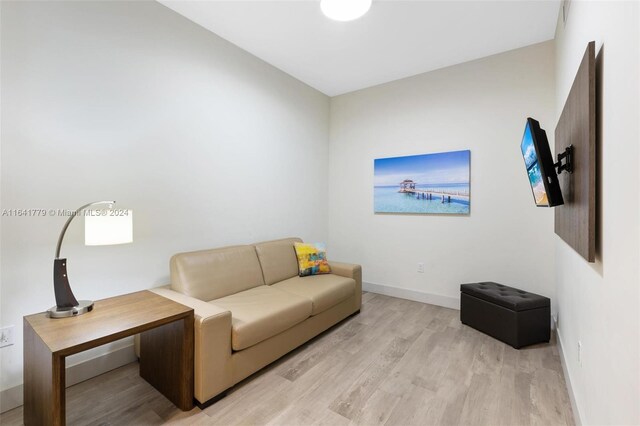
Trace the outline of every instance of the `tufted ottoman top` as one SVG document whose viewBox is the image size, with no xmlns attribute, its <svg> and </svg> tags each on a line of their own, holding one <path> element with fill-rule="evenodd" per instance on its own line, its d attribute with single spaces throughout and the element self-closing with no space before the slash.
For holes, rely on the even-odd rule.
<svg viewBox="0 0 640 426">
<path fill-rule="evenodd" d="M 461 292 L 474 297 L 505 307 L 514 311 L 521 311 L 550 306 L 550 299 L 546 297 L 514 288 L 492 282 L 475 283 L 463 284 L 459 287 Z"/>
</svg>

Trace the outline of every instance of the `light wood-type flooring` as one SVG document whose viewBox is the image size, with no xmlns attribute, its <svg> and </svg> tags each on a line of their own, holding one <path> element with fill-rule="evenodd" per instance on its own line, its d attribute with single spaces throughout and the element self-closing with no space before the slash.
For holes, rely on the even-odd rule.
<svg viewBox="0 0 640 426">
<path fill-rule="evenodd" d="M 196 407 L 191 412 L 181 412 L 139 376 L 135 362 L 67 389 L 67 425 L 149 425 L 164 424 L 187 425 L 383 425 L 562 425 L 574 423 L 556 344 L 543 344 L 517 350 L 460 323 L 459 311 L 371 293 L 364 293 L 362 311 L 232 388 L 226 397 L 203 411 Z M 22 424 L 22 407 L 0 415 L 1 425 Z"/>
</svg>

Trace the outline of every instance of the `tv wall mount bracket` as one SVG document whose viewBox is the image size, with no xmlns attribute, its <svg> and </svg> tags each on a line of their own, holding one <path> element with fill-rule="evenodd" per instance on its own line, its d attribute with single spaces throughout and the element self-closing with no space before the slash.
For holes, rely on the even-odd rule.
<svg viewBox="0 0 640 426">
<path fill-rule="evenodd" d="M 557 154 L 557 161 L 554 165 L 557 169 L 557 174 L 561 174 L 564 170 L 570 174 L 573 172 L 573 163 L 572 159 L 573 155 L 573 145 L 568 145 L 570 146 L 566 147 L 564 152 Z"/>
</svg>

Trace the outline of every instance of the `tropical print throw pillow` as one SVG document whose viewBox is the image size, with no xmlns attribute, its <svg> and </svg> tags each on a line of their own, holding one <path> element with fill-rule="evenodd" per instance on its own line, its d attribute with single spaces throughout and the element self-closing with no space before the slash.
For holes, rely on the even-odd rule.
<svg viewBox="0 0 640 426">
<path fill-rule="evenodd" d="M 312 244 L 295 242 L 294 245 L 298 262 L 299 274 L 302 277 L 312 275 L 332 273 L 326 257 L 326 247 L 324 243 L 316 243 Z"/>
</svg>

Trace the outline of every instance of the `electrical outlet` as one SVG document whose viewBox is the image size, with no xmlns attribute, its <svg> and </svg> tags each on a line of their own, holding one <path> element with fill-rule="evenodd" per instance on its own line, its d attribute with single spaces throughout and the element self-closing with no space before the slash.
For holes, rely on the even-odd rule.
<svg viewBox="0 0 640 426">
<path fill-rule="evenodd" d="M 2 347 L 9 346 L 14 344 L 14 325 L 9 325 L 11 326 L 4 327 L 0 329 L 0 347 Z"/>
<path fill-rule="evenodd" d="M 578 344 L 578 362 L 581 367 L 582 365 L 582 353 L 581 355 L 582 347 L 582 343 L 579 339 Z"/>
<path fill-rule="evenodd" d="M 418 262 L 417 268 L 417 272 L 420 273 L 424 273 L 424 263 L 420 262 L 419 264 Z"/>
</svg>

